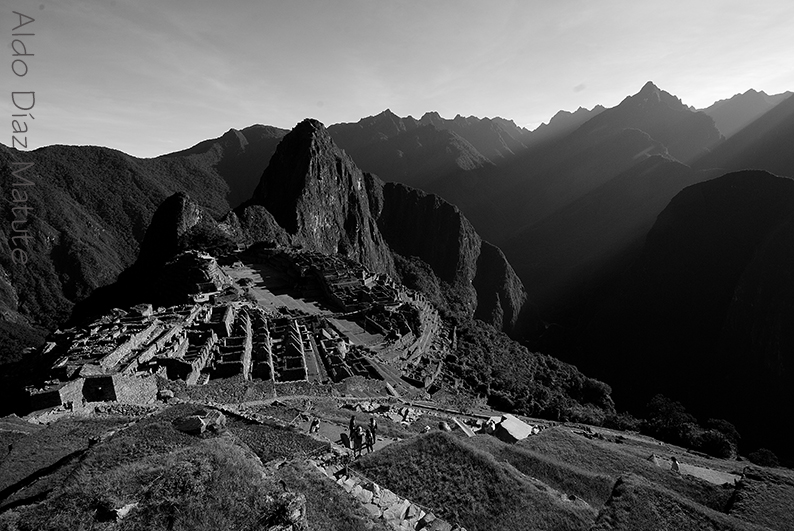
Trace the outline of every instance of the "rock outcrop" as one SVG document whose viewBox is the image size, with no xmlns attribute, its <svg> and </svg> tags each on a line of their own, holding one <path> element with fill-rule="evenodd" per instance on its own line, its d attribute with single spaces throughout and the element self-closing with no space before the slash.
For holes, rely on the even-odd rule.
<svg viewBox="0 0 794 531">
<path fill-rule="evenodd" d="M 500 251 L 481 239 L 472 226 L 459 210 L 439 197 L 397 183 L 385 183 L 371 174 L 363 173 L 343 151 L 338 148 L 323 125 L 315 120 L 305 120 L 284 138 L 265 172 L 253 198 L 235 211 L 248 242 L 264 240 L 291 244 L 326 253 L 339 253 L 379 272 L 395 275 L 393 252 L 406 257 L 416 257 L 428 264 L 436 276 L 461 293 L 469 316 L 475 315 L 505 331 L 514 331 L 527 296 L 523 286 Z"/>
<path fill-rule="evenodd" d="M 296 126 L 280 143 L 251 200 L 238 209 L 239 218 L 248 221 L 243 228 L 253 234 L 259 234 L 263 228 L 249 223 L 253 219 L 270 224 L 270 220 L 263 212 L 247 211 L 250 207 L 263 206 L 283 232 L 270 225 L 273 233 L 296 244 L 321 252 L 333 254 L 339 253 L 377 271 L 394 272 L 394 266 L 390 251 L 374 224 L 365 176 L 345 153 L 336 146 L 325 128 L 319 121 L 307 119 Z"/>
<path fill-rule="evenodd" d="M 240 235 L 236 225 L 236 219 L 232 216 L 227 216 L 227 223 L 218 222 L 204 209 L 183 192 L 179 192 L 166 199 L 158 208 L 153 217 L 141 247 L 136 266 L 143 267 L 160 265 L 180 252 L 187 250 L 213 250 L 218 246 L 230 246 Z"/>
<path fill-rule="evenodd" d="M 527 299 L 523 285 L 499 249 L 480 238 L 474 228 L 457 207 L 436 196 L 396 183 L 382 184 L 383 208 L 377 222 L 386 240 L 395 252 L 406 257 L 416 256 L 428 264 L 438 278 L 455 288 L 472 315 L 503 330 L 513 333 L 518 322 L 520 313 Z"/>
</svg>

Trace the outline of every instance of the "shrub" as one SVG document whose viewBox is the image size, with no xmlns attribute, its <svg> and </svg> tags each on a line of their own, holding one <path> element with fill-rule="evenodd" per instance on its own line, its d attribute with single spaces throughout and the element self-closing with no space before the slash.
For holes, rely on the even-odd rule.
<svg viewBox="0 0 794 531">
<path fill-rule="evenodd" d="M 753 463 L 757 465 L 769 467 L 779 467 L 779 461 L 776 455 L 772 451 L 765 448 L 761 448 L 748 454 L 748 459 Z"/>
<path fill-rule="evenodd" d="M 737 447 L 741 438 L 740 434 L 734 425 L 726 420 L 722 419 L 712 419 L 707 420 L 706 427 L 711 430 L 715 430 L 723 434 Z"/>
<path fill-rule="evenodd" d="M 607 415 L 604 420 L 603 426 L 609 428 L 624 431 L 639 431 L 642 425 L 642 419 L 638 419 L 626 411 L 619 413 L 615 412 Z"/>
<path fill-rule="evenodd" d="M 726 435 L 719 431 L 715 430 L 709 430 L 702 432 L 697 438 L 695 448 L 714 457 L 723 458 L 729 458 L 734 455 L 735 449 L 731 441 Z"/>
<path fill-rule="evenodd" d="M 685 407 L 679 402 L 672 400 L 658 393 L 647 405 L 648 415 L 642 426 L 642 432 L 668 442 L 690 446 L 694 444 L 699 433 L 699 427 L 694 416 L 686 412 Z"/>
</svg>

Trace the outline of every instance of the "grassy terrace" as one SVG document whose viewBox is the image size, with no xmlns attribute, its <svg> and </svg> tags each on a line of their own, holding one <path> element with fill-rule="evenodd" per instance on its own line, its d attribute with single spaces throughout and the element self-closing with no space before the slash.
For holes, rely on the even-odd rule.
<svg viewBox="0 0 794 531">
<path fill-rule="evenodd" d="M 473 446 L 494 456 L 495 460 L 508 462 L 523 474 L 538 479 L 551 487 L 567 494 L 579 497 L 597 509 L 601 508 L 609 498 L 615 483 L 615 477 L 602 472 L 595 472 L 581 468 L 535 451 L 523 449 L 516 445 L 507 444 L 489 435 L 478 435 L 469 440 Z"/>
<path fill-rule="evenodd" d="M 771 528 L 756 525 L 700 505 L 675 492 L 653 484 L 638 476 L 629 475 L 618 482 L 610 501 L 599 516 L 591 531 L 659 529 L 681 531 L 701 531 L 705 530 L 720 531 L 771 531 Z"/>
<path fill-rule="evenodd" d="M 524 452 L 521 457 L 528 463 L 542 455 L 546 463 L 563 463 L 575 469 L 593 474 L 609 476 L 615 482 L 621 475 L 634 474 L 673 491 L 697 503 L 718 511 L 724 511 L 733 490 L 690 477 L 678 475 L 658 467 L 651 462 L 630 451 L 623 450 L 623 445 L 603 441 L 586 439 L 561 428 L 549 428 L 536 436 L 530 437 L 516 444 L 514 448 L 516 452 Z M 529 468 L 525 473 L 531 474 L 533 469 Z M 624 445 L 630 449 L 630 441 Z M 549 465 L 537 465 L 540 469 Z"/>
<path fill-rule="evenodd" d="M 533 529 L 587 529 L 595 516 L 594 511 L 584 504 L 563 500 L 550 494 L 545 487 L 527 479 L 511 466 L 497 461 L 492 455 L 476 449 L 457 437 L 440 432 L 433 432 L 401 443 L 395 443 L 377 453 L 366 456 L 356 463 L 356 469 L 371 479 L 381 482 L 396 493 L 433 510 L 441 517 L 450 522 L 458 522 L 470 531 L 525 530 L 530 522 Z"/>
<path fill-rule="evenodd" d="M 87 449 L 89 445 L 89 439 L 129 422 L 128 418 L 65 418 L 51 424 L 44 429 L 32 434 L 13 446 L 12 450 L 0 463 L 0 493 L 4 494 L 1 498 L 8 496 L 30 478 L 51 473 L 58 463 Z"/>
<path fill-rule="evenodd" d="M 740 484 L 730 510 L 730 514 L 749 521 L 758 523 L 780 531 L 794 531 L 794 476 L 794 471 L 779 469 L 769 469 L 758 467 L 749 468 L 743 480 Z"/>
<path fill-rule="evenodd" d="M 180 404 L 138 421 L 133 425 L 86 449 L 75 442 L 72 447 L 85 450 L 49 488 L 37 505 L 22 505 L 0 512 L 0 529 L 16 529 L 20 531 L 51 531 L 68 529 L 121 530 L 214 530 L 227 529 L 266 530 L 276 524 L 283 508 L 278 501 L 282 480 L 289 490 L 305 495 L 307 519 L 311 529 L 386 530 L 383 525 L 371 523 L 361 505 L 326 478 L 298 460 L 276 469 L 262 467 L 262 461 L 274 457 L 299 458 L 317 447 L 318 442 L 294 432 L 230 420 L 229 430 L 221 434 L 186 435 L 173 428 L 172 419 L 197 411 L 196 405 Z M 114 426 L 113 421 L 83 418 L 57 422 L 38 435 L 43 448 L 68 450 L 68 437 L 78 441 Z M 40 449 L 25 445 L 15 460 L 2 462 L 7 467 L 15 463 L 20 475 L 36 469 L 42 461 Z M 116 520 L 114 510 L 133 503 L 139 504 L 122 520 Z M 47 464 L 59 455 L 51 452 Z"/>
</svg>

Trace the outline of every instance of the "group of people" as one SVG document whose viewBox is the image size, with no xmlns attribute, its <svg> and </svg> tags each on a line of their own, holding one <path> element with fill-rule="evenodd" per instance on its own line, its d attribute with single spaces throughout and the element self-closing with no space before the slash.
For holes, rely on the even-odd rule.
<svg viewBox="0 0 794 531">
<path fill-rule="evenodd" d="M 376 441 L 377 431 L 377 422 L 375 417 L 370 417 L 368 425 L 365 427 L 357 424 L 355 415 L 352 415 L 349 424 L 349 436 L 354 454 L 354 458 L 361 456 L 365 447 L 370 454 L 374 449 L 374 445 Z"/>
<path fill-rule="evenodd" d="M 352 415 L 349 424 L 349 430 L 348 435 L 350 443 L 350 447 L 353 451 L 354 458 L 360 457 L 365 448 L 369 454 L 374 450 L 374 446 L 377 439 L 377 421 L 375 417 L 370 417 L 368 424 L 363 426 L 357 424 L 355 415 Z M 311 420 L 308 433 L 313 434 L 319 433 L 320 426 L 320 422 L 319 418 L 315 417 Z"/>
</svg>

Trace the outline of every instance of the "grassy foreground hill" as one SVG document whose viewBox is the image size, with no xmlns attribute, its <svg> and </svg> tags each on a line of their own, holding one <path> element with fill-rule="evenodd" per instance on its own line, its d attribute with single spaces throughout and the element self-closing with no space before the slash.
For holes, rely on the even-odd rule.
<svg viewBox="0 0 794 531">
<path fill-rule="evenodd" d="M 226 420 L 201 434 L 190 435 L 175 428 L 187 415 L 217 416 L 217 411 L 185 397 L 172 404 L 100 404 L 80 412 L 50 412 L 41 418 L 51 424 L 20 432 L 26 421 L 6 417 L 0 424 L 0 430 L 15 430 L 11 453 L 0 456 L 0 530 L 258 529 L 265 530 L 383 530 L 392 528 L 352 491 L 315 464 L 342 451 L 332 433 L 346 432 L 350 410 L 357 403 L 330 397 L 313 399 L 312 415 L 322 419 L 321 437 L 303 435 L 309 419 L 293 421 L 306 407 L 306 396 L 283 396 L 264 405 L 255 420 L 227 412 Z M 781 469 L 750 467 L 734 460 L 711 459 L 635 434 L 569 424 L 554 425 L 513 445 L 482 433 L 468 439 L 461 431 L 421 433 L 421 424 L 435 426 L 440 419 L 467 416 L 425 410 L 417 425 L 387 428 L 386 418 L 376 451 L 357 460 L 351 466 L 353 473 L 428 512 L 471 531 L 543 529 L 580 530 L 678 529 L 683 530 L 791 530 L 790 508 L 794 502 L 794 475 Z M 669 458 L 677 455 L 682 472 L 669 470 Z"/>
</svg>

